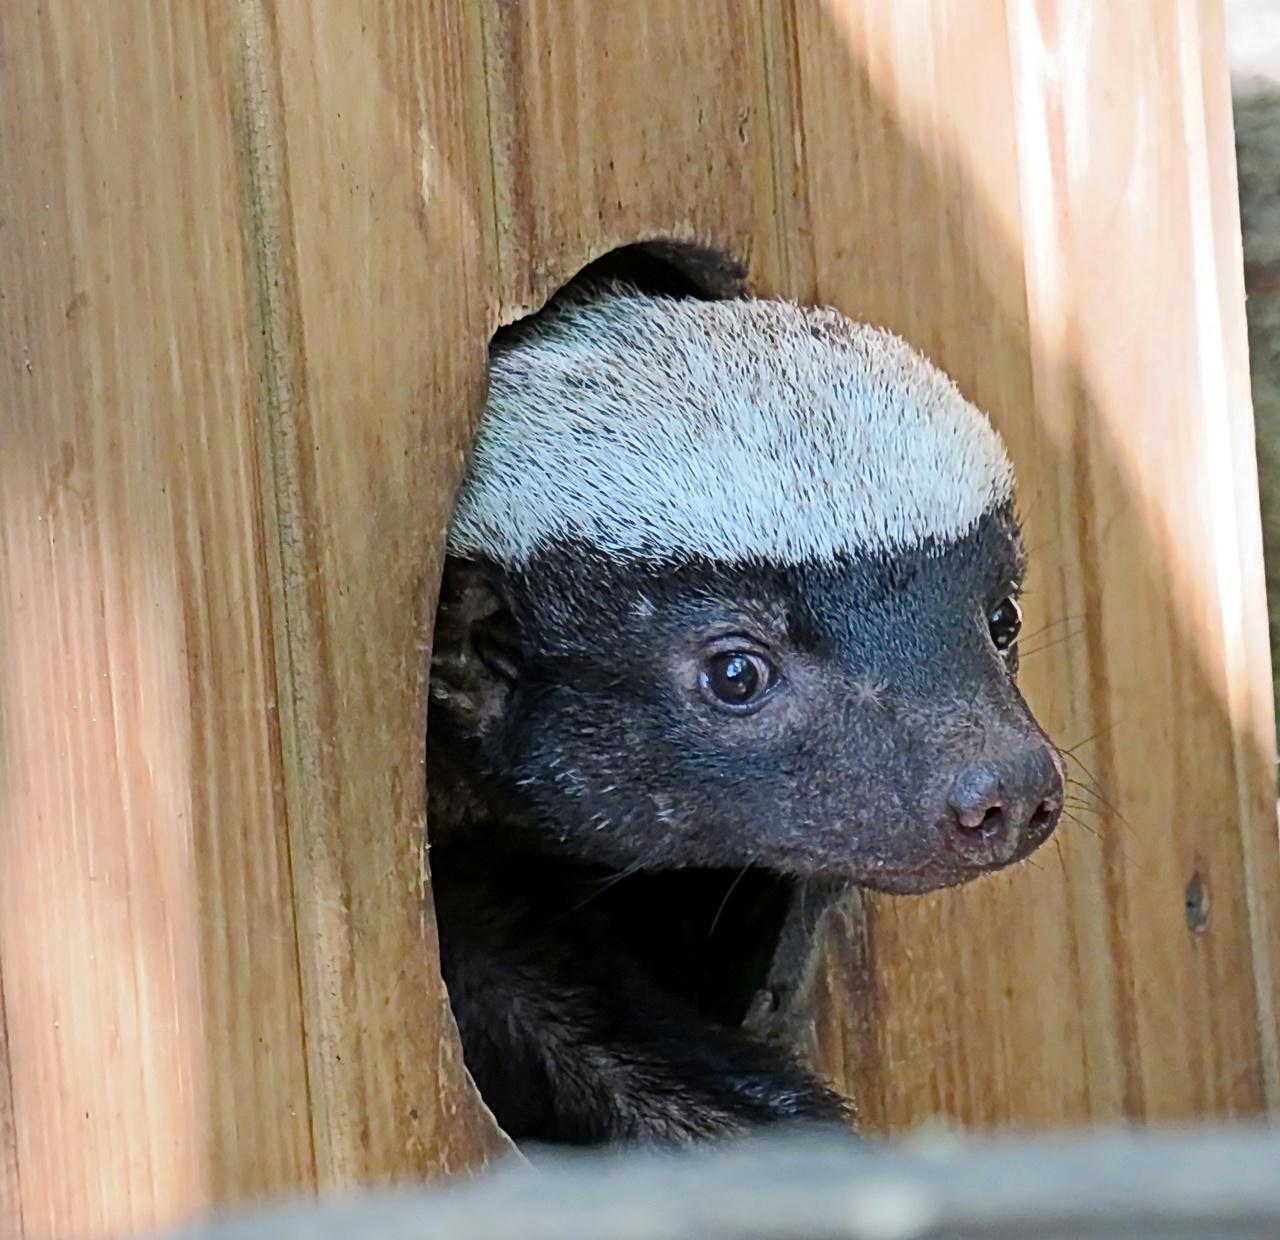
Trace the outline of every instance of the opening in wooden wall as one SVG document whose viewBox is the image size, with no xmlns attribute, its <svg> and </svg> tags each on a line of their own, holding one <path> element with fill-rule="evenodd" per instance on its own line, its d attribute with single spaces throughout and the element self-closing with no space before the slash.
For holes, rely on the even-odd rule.
<svg viewBox="0 0 1280 1240">
<path fill-rule="evenodd" d="M 541 1062 L 495 1065 L 486 1027 L 529 1005 L 565 1003 L 570 988 L 603 984 L 616 967 L 620 988 L 643 1013 L 645 991 L 661 1005 L 692 1012 L 726 1031 L 746 1027 L 759 1039 L 801 1053 L 800 1001 L 820 917 L 841 885 L 802 882 L 751 865 L 651 868 L 641 863 L 611 865 L 557 847 L 543 823 L 531 828 L 526 806 L 509 804 L 469 768 L 467 752 L 457 742 L 460 725 L 485 729 L 489 716 L 503 709 L 490 695 L 491 679 L 516 681 L 521 657 L 518 620 L 489 585 L 477 583 L 477 564 L 451 554 L 446 563 L 435 631 L 428 748 L 433 883 L 445 979 L 451 990 L 469 1068 L 506 1129 L 514 1136 L 546 1136 L 529 1111 L 547 1104 L 544 1092 L 577 1087 L 575 1082 L 554 1079 Z M 709 249 L 659 241 L 621 247 L 590 263 L 554 295 L 545 308 L 498 331 L 490 357 L 501 357 L 566 300 L 598 298 L 619 285 L 664 298 L 707 300 L 735 296 L 743 291 L 744 266 Z M 516 978 L 505 965 L 489 977 L 491 996 L 475 993 L 474 969 L 460 960 L 474 952 L 506 949 L 521 934 L 530 938 Z M 593 961 L 585 965 L 576 953 L 583 940 L 594 943 Z M 524 1092 L 528 1108 L 512 1103 L 510 1095 Z M 650 1015 L 659 1025 L 667 1013 L 660 1009 Z"/>
</svg>

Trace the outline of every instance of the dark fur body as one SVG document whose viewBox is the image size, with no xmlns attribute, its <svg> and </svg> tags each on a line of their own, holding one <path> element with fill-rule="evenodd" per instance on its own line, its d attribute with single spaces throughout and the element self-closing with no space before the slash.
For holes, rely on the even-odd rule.
<svg viewBox="0 0 1280 1240">
<path fill-rule="evenodd" d="M 686 1000 L 664 988 L 643 958 L 634 954 L 592 897 L 600 882 L 527 854 L 495 855 L 448 847 L 433 855 L 442 941 L 442 968 L 463 1038 L 468 1069 L 507 1133 L 515 1139 L 591 1144 L 637 1141 L 679 1142 L 731 1134 L 775 1122 L 845 1119 L 844 1103 L 778 1053 L 743 1034 L 704 1020 Z"/>
<path fill-rule="evenodd" d="M 681 1140 L 732 1133 L 770 1122 L 840 1119 L 843 1104 L 779 1052 L 709 1019 L 667 987 L 602 914 L 598 874 L 697 867 L 755 868 L 803 878 L 838 876 L 889 891 L 918 891 L 960 883 L 1024 857 L 1051 833 L 1062 801 L 1059 761 L 1015 688 L 1016 650 L 997 651 L 986 625 L 992 607 L 1019 588 L 1023 565 L 1016 522 L 1007 510 L 989 514 L 965 539 L 896 556 L 817 567 L 695 563 L 614 566 L 581 547 L 557 548 L 518 572 L 451 560 L 439 611 L 430 726 L 434 879 L 444 969 L 470 1068 L 502 1125 L 516 1136 L 546 1141 Z M 783 678 L 766 706 L 750 716 L 726 718 L 698 696 L 700 658 L 721 642 L 766 652 Z M 994 772 L 1017 830 L 958 830 L 953 801 L 974 771 Z"/>
</svg>

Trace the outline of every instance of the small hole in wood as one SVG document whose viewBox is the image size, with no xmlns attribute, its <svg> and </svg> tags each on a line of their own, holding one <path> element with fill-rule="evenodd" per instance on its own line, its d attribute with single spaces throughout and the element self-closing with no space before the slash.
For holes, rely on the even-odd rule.
<svg viewBox="0 0 1280 1240">
<path fill-rule="evenodd" d="M 1206 933 L 1210 908 L 1210 899 L 1207 887 L 1199 872 L 1193 874 L 1185 889 L 1185 917 L 1188 928 L 1196 935 Z"/>
</svg>

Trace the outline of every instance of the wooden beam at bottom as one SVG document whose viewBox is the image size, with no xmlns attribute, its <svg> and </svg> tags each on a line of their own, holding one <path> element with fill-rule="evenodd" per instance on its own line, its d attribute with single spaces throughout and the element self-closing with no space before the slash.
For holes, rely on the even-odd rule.
<svg viewBox="0 0 1280 1240">
<path fill-rule="evenodd" d="M 552 1157 L 535 1171 L 514 1167 L 445 1191 L 376 1197 L 184 1232 L 171 1240 L 318 1240 L 356 1235 L 366 1240 L 463 1240 L 525 1240 L 529 1237 L 667 1240 L 763 1240 L 784 1235 L 839 1240 L 936 1238 L 1016 1240 L 1207 1237 L 1270 1240 L 1280 1234 L 1280 1131 L 1242 1128 L 1148 1134 L 1114 1132 L 1069 1140 L 995 1141 L 967 1146 L 939 1136 L 895 1149 L 854 1144 L 847 1137 L 795 1134 L 679 1154 L 643 1153 Z"/>
</svg>

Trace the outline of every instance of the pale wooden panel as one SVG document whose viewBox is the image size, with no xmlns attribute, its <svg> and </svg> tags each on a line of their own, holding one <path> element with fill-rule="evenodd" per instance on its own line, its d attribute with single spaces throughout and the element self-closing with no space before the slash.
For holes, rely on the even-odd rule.
<svg viewBox="0 0 1280 1240">
<path fill-rule="evenodd" d="M 711 0 L 693 5 L 676 0 L 624 0 L 605 7 L 593 0 L 531 0 L 518 4 L 485 0 L 483 14 L 497 219 L 501 320 L 507 322 L 533 310 L 589 261 L 621 245 L 657 238 L 708 245 L 760 272 L 773 273 L 781 259 L 773 203 L 772 150 L 760 25 L 754 7 L 735 0 Z"/>
<path fill-rule="evenodd" d="M 198 5 L 93 6 L 7 5 L 0 27 L 5 71 L 0 77 L 0 284 L 5 296 L 0 418 L 0 942 L 25 1226 L 29 1235 L 91 1234 L 173 1218 L 219 1195 L 279 1192 L 310 1183 L 313 1175 L 295 940 L 285 853 L 251 413 L 252 390 L 235 158 L 222 35 Z"/>
<path fill-rule="evenodd" d="M 812 2 L 776 14 L 770 41 L 780 145 L 797 150 L 790 222 L 794 288 L 892 328 L 932 354 L 999 423 L 1016 458 L 1033 562 L 1024 682 L 1033 705 L 1056 737 L 1085 763 L 1126 821 L 1107 810 L 1063 826 L 1060 841 L 1028 867 L 955 894 L 870 903 L 866 945 L 849 961 L 834 951 L 824 1021 L 829 1063 L 844 1073 L 873 1127 L 894 1130 L 937 1111 L 970 1123 L 1053 1123 L 1120 1114 L 1156 1118 L 1255 1112 L 1276 1103 L 1273 980 L 1280 948 L 1266 651 L 1225 73 L 1217 20 L 1207 6 L 1008 5 L 969 0 L 944 5 Z M 1198 873 L 1211 893 L 1207 931 L 1195 936 L 1185 924 L 1185 888 Z M 841 1015 L 867 953 L 872 989 L 857 998 L 852 1028 Z"/>
<path fill-rule="evenodd" d="M 0 1235 L 17 1239 L 24 1234 L 20 1180 L 17 1160 L 17 1142 L 12 1103 L 11 1075 L 4 1015 L 3 989 L 0 985 Z"/>
<path fill-rule="evenodd" d="M 434 957 L 421 854 L 425 644 L 448 505 L 483 379 L 488 322 L 475 260 L 490 213 L 462 124 L 455 56 L 480 45 L 451 14 L 381 8 L 314 26 L 307 5 L 280 15 L 248 2 L 211 27 L 193 5 L 81 22 L 68 7 L 5 19 L 5 44 L 23 50 L 22 72 L 5 75 L 4 286 L 17 330 L 7 334 L 0 573 L 4 661 L 0 710 L 0 770 L 5 806 L 0 924 L 25 1221 L 29 1234 L 91 1233 L 175 1217 L 211 1201 L 472 1165 L 497 1138 L 464 1075 Z M 288 145 L 306 192 L 290 198 Z"/>
<path fill-rule="evenodd" d="M 320 5 L 301 0 L 273 7 L 246 0 L 238 9 L 245 197 L 258 316 L 263 487 L 274 499 L 268 523 L 285 786 L 296 897 L 318 1180 L 325 1187 L 470 1167 L 503 1141 L 469 1083 L 438 972 L 423 860 L 424 757 L 426 648 L 452 497 L 483 388 L 491 274 L 484 261 L 492 211 L 476 156 L 486 129 L 478 35 L 463 6 L 415 1 Z"/>
<path fill-rule="evenodd" d="M 1197 230 L 1197 291 L 1206 306 L 1201 326 L 1213 346 L 1215 315 L 1221 315 L 1221 354 L 1211 350 L 1205 368 L 1203 423 L 1200 442 L 1213 454 L 1212 505 L 1223 653 L 1227 682 L 1225 696 L 1234 725 L 1233 756 L 1240 782 L 1241 848 L 1259 1018 L 1259 1037 L 1267 1099 L 1272 1113 L 1280 1109 L 1280 868 L 1277 862 L 1275 697 L 1265 701 L 1259 684 L 1273 657 L 1267 628 L 1265 544 L 1260 519 L 1260 492 L 1246 316 L 1247 272 L 1243 259 L 1230 78 L 1231 63 L 1222 8 L 1205 0 L 1192 6 L 1184 2 L 1179 24 L 1184 82 L 1201 81 L 1202 95 L 1188 88 L 1181 117 L 1189 139 L 1191 185 L 1208 180 L 1207 201 L 1192 198 L 1191 223 Z M 1204 51 L 1198 62 L 1184 51 L 1198 37 Z M 1182 575 L 1188 589 L 1199 566 Z"/>
</svg>

